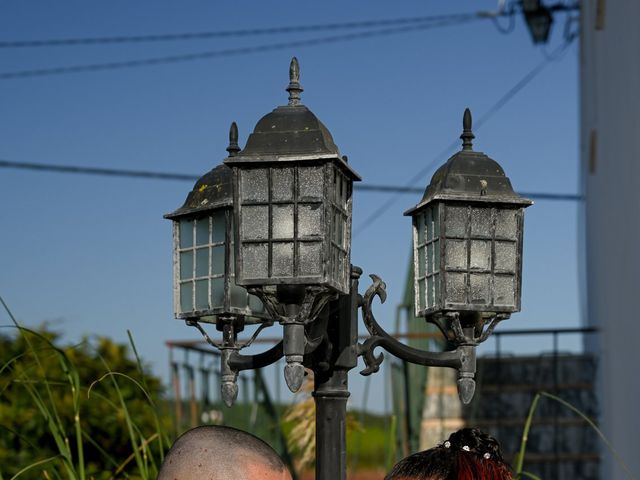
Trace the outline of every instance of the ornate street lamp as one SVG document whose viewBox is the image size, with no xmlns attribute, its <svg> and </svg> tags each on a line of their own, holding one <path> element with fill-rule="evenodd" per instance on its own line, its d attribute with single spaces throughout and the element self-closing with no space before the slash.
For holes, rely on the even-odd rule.
<svg viewBox="0 0 640 480">
<path fill-rule="evenodd" d="M 236 281 L 261 298 L 273 318 L 278 319 L 284 328 L 285 380 L 294 393 L 301 386 L 304 375 L 303 358 L 306 344 L 304 327 L 314 321 L 326 303 L 338 294 L 348 294 L 350 285 L 350 266 L 352 182 L 361 179 L 340 154 L 328 130 L 308 108 L 300 103 L 299 65 L 295 57 L 290 64 L 289 102 L 263 117 L 257 124 L 244 149 L 224 161 L 234 171 L 234 209 L 236 225 Z"/>
<path fill-rule="evenodd" d="M 459 345 L 474 345 L 485 340 L 498 322 L 509 317 L 511 313 L 520 311 L 520 303 L 524 209 L 533 203 L 515 193 L 508 178 L 498 163 L 483 153 L 472 151 L 472 119 L 470 110 L 466 109 L 463 117 L 462 150 L 454 155 L 435 172 L 420 203 L 405 213 L 413 219 L 413 238 L 415 314 L 438 326 L 445 336 Z M 472 376 L 461 371 L 458 383 L 461 398 L 467 403 L 476 387 Z"/>
<path fill-rule="evenodd" d="M 352 183 L 360 179 L 339 152 L 327 128 L 300 101 L 299 65 L 295 57 L 290 65 L 289 104 L 269 112 L 258 123 L 241 151 L 237 144 L 237 131 L 232 127 L 230 154 L 217 176 L 233 171 L 232 183 L 200 179 L 183 208 L 173 213 L 176 263 L 176 315 L 199 328 L 209 343 L 222 350 L 222 397 L 230 405 L 237 395 L 236 377 L 241 370 L 261 368 L 286 356 L 285 378 L 290 389 L 296 392 L 302 381 L 305 367 L 314 371 L 314 397 L 316 405 L 316 479 L 345 480 L 346 470 L 346 403 L 349 395 L 348 374 L 362 355 L 365 365 L 362 375 L 377 372 L 384 356 L 373 353 L 377 346 L 406 361 L 420 365 L 456 368 L 460 399 L 467 404 L 475 391 L 476 346 L 490 335 L 497 323 L 520 309 L 523 209 L 532 203 L 516 194 L 500 166 L 486 155 L 472 150 L 471 114 L 467 109 L 463 122 L 463 148 L 435 173 L 420 203 L 406 213 L 413 218 L 416 298 L 416 313 L 439 327 L 453 349 L 442 352 L 430 352 L 408 347 L 386 333 L 373 316 L 373 298 L 386 299 L 385 283 L 373 274 L 373 283 L 362 297 L 358 291 L 361 269 L 350 264 Z M 224 208 L 225 246 L 235 250 L 235 278 L 231 266 L 231 252 L 226 250 L 224 275 L 213 271 L 214 260 L 198 271 L 198 233 L 200 218 L 209 226 L 206 248 L 222 245 L 213 241 L 217 215 L 212 205 Z M 240 355 L 237 334 L 246 323 L 261 323 L 248 343 L 275 320 L 283 325 L 283 341 L 259 355 Z M 224 285 L 246 287 L 246 302 L 238 312 L 231 301 L 215 311 L 212 296 L 198 296 L 198 281 L 206 280 L 210 291 L 214 280 L 225 277 Z M 212 341 L 198 322 L 213 322 L 223 333 L 222 343 Z M 371 336 L 358 344 L 358 309 Z M 215 184 L 210 197 L 199 197 Z M 212 193 L 224 193 L 224 203 Z M 187 269 L 182 273 L 182 255 Z M 262 309 L 252 295 L 262 300 Z"/>
<path fill-rule="evenodd" d="M 188 325 L 196 326 L 204 333 L 199 322 L 216 324 L 223 333 L 223 342 L 216 345 L 223 350 L 222 371 L 222 394 L 229 403 L 237 396 L 236 373 L 229 370 L 227 366 L 228 354 L 248 345 L 237 345 L 236 334 L 243 330 L 245 324 L 270 323 L 261 300 L 236 284 L 234 268 L 232 169 L 221 163 L 199 179 L 181 207 L 164 217 L 173 221 L 174 265 L 174 309 L 175 317 L 186 321 Z M 238 131 L 235 122 L 231 125 L 229 136 L 230 142 L 227 150 L 232 157 L 239 149 L 237 143 Z"/>
</svg>

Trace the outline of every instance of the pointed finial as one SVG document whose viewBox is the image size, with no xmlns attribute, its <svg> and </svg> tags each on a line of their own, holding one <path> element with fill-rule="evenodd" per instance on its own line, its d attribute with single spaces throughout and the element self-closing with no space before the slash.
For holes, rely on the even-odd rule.
<svg viewBox="0 0 640 480">
<path fill-rule="evenodd" d="M 288 104 L 291 106 L 300 105 L 300 94 L 303 90 L 299 82 L 300 76 L 300 70 L 298 61 L 296 57 L 293 57 L 290 64 L 289 75 L 290 81 L 288 86 L 286 90 L 289 92 Z"/>
<path fill-rule="evenodd" d="M 463 121 L 463 132 L 460 137 L 463 140 L 462 147 L 463 150 L 472 150 L 472 141 L 475 137 L 472 131 L 472 117 L 469 108 L 466 108 L 464 112 Z"/>
<path fill-rule="evenodd" d="M 238 128 L 236 122 L 232 122 L 229 132 L 229 145 L 226 150 L 228 151 L 230 157 L 235 156 L 240 150 L 238 143 Z"/>
</svg>

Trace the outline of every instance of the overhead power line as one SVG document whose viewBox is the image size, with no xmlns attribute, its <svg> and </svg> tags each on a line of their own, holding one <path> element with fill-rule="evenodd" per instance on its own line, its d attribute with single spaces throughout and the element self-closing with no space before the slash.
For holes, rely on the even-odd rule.
<svg viewBox="0 0 640 480">
<path fill-rule="evenodd" d="M 477 15 L 464 20 L 447 20 L 422 24 L 372 30 L 362 32 L 314 38 L 294 41 L 200 52 L 195 53 L 112 62 L 77 65 L 58 67 L 5 72 L 0 72 L 0 80 L 89 72 L 141 67 L 165 64 L 178 63 L 222 57 L 243 55 L 277 50 L 351 41 L 368 38 L 413 32 L 445 26 L 458 25 L 480 19 L 484 17 Z"/>
<path fill-rule="evenodd" d="M 30 40 L 10 40 L 0 41 L 0 48 L 23 48 L 91 45 L 137 43 L 201 40 L 217 38 L 259 36 L 294 33 L 339 30 L 346 30 L 416 24 L 421 24 L 429 22 L 461 22 L 489 16 L 485 13 L 481 12 L 424 16 L 419 16 L 389 19 L 306 25 L 212 31 L 116 36 L 65 38 Z"/>
<path fill-rule="evenodd" d="M 117 177 L 140 178 L 155 180 L 197 181 L 200 175 L 148 171 L 76 166 L 21 162 L 14 162 L 0 159 L 0 168 L 7 168 L 68 174 L 80 174 Z M 420 194 L 424 193 L 424 188 L 387 185 L 369 185 L 355 183 L 354 190 L 383 193 L 410 194 Z M 521 195 L 536 200 L 577 201 L 582 200 L 581 196 L 573 194 L 538 193 L 522 192 Z"/>
</svg>

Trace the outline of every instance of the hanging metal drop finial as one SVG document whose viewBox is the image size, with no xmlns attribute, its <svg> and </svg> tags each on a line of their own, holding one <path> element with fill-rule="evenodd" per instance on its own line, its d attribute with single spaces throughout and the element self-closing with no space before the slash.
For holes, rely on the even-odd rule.
<svg viewBox="0 0 640 480">
<path fill-rule="evenodd" d="M 232 122 L 229 132 L 229 144 L 226 150 L 228 151 L 230 157 L 234 156 L 241 150 L 238 144 L 238 128 L 236 122 Z"/>
<path fill-rule="evenodd" d="M 471 113 L 469 108 L 466 108 L 464 112 L 463 119 L 463 132 L 460 137 L 463 140 L 462 147 L 463 150 L 472 150 L 473 145 L 472 141 L 475 137 L 472 131 L 472 118 Z"/>
<path fill-rule="evenodd" d="M 295 106 L 300 104 L 300 94 L 303 90 L 299 82 L 300 76 L 300 70 L 298 61 L 296 57 L 293 57 L 290 64 L 289 75 L 290 81 L 288 86 L 286 90 L 289 92 L 288 105 L 291 106 Z"/>
</svg>

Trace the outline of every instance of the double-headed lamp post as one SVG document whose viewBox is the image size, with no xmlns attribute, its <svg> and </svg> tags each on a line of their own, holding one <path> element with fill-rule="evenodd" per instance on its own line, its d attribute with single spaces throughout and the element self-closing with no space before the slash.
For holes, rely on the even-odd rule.
<svg viewBox="0 0 640 480">
<path fill-rule="evenodd" d="M 165 216 L 174 222 L 174 303 L 176 317 L 199 329 L 209 343 L 221 350 L 222 398 L 230 406 L 237 396 L 237 375 L 241 370 L 261 368 L 285 357 L 285 382 L 294 393 L 301 387 L 306 367 L 314 372 L 314 396 L 316 404 L 316 479 L 339 480 L 346 479 L 346 403 L 349 395 L 348 374 L 362 355 L 365 365 L 362 375 L 377 372 L 384 356 L 373 354 L 377 346 L 402 359 L 420 365 L 449 367 L 458 370 L 458 389 L 461 400 L 469 404 L 475 391 L 476 346 L 489 336 L 498 322 L 520 310 L 523 209 L 532 203 L 515 193 L 501 166 L 483 153 L 472 151 L 471 113 L 466 109 L 463 120 L 462 149 L 436 171 L 420 203 L 404 214 L 412 217 L 416 314 L 437 326 L 454 349 L 442 352 L 421 351 L 400 343 L 381 328 L 372 312 L 373 297 L 386 298 L 385 285 L 377 275 L 370 275 L 373 282 L 362 297 L 357 291 L 361 269 L 350 264 L 353 182 L 361 180 L 337 148 L 328 130 L 300 100 L 299 66 L 295 57 L 290 64 L 289 105 L 278 107 L 259 121 L 243 149 L 239 149 L 237 125 L 231 124 L 227 159 L 196 182 L 183 207 Z M 238 352 L 276 321 L 283 326 L 283 340 L 266 352 L 248 356 Z M 240 344 L 236 336 L 248 324 L 261 324 L 249 341 Z M 211 340 L 202 324 L 213 323 L 222 334 L 222 341 Z M 358 342 L 358 309 L 370 336 L 362 343 Z"/>
</svg>

